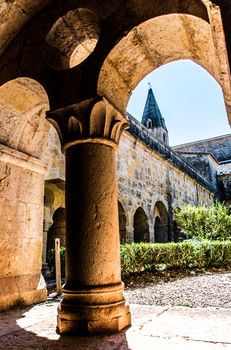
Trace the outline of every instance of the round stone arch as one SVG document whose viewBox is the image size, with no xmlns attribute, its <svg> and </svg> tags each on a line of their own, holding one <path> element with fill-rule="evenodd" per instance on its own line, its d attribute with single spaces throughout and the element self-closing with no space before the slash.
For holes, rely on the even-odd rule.
<svg viewBox="0 0 231 350">
<path fill-rule="evenodd" d="M 17 150 L 35 158 L 42 159 L 45 151 L 50 124 L 45 119 L 45 113 L 49 108 L 49 101 L 45 89 L 36 81 L 29 78 L 22 77 L 9 81 L 1 86 L 0 87 L 0 143 L 10 148 Z"/>
<path fill-rule="evenodd" d="M 2 190 L 0 194 L 0 205 L 2 217 L 0 225 L 0 237 L 3 256 L 0 279 L 0 288 L 2 292 L 0 298 L 0 308 L 3 309 L 8 307 L 20 300 L 27 304 L 46 300 L 47 296 L 46 290 L 40 281 L 42 263 L 43 237 L 44 188 L 45 163 L 42 161 L 47 141 L 48 132 L 50 127 L 45 118 L 45 112 L 49 107 L 48 97 L 42 86 L 34 80 L 26 78 L 20 78 L 9 81 L 0 87 L 0 173 Z"/>
<path fill-rule="evenodd" d="M 45 181 L 45 202 L 44 204 L 45 208 L 49 209 L 50 213 L 50 217 L 52 217 L 56 209 L 60 207 L 65 207 L 65 181 L 61 179 L 51 179 Z"/>
<path fill-rule="evenodd" d="M 131 30 L 128 34 L 115 45 L 103 63 L 99 76 L 98 83 L 98 91 L 99 95 L 106 97 L 117 109 L 123 113 L 125 112 L 130 95 L 140 81 L 148 74 L 162 65 L 180 59 L 190 59 L 204 68 L 216 79 L 223 89 L 228 114 L 231 98 L 230 81 L 227 85 L 229 74 L 229 69 L 227 64 L 226 51 L 219 52 L 214 38 L 212 35 L 211 25 L 206 21 L 198 17 L 186 14 L 180 14 L 174 13 L 160 16 L 147 20 Z"/>
<path fill-rule="evenodd" d="M 43 227 L 43 256 L 42 258 L 44 266 L 47 261 L 47 254 L 50 249 L 53 248 L 53 237 L 61 238 L 61 245 L 64 245 L 65 241 L 64 237 L 65 227 L 66 226 L 64 217 L 65 205 L 65 184 L 64 180 L 58 179 L 51 179 L 45 181 L 44 196 L 44 204 Z M 58 227 L 58 233 L 55 232 Z M 58 211 L 58 213 L 54 214 Z"/>
<path fill-rule="evenodd" d="M 143 208 L 142 207 L 138 207 L 136 211 L 135 211 L 133 224 L 134 226 L 134 242 L 138 242 L 136 243 L 143 242 L 149 242 L 150 240 L 149 231 L 149 227 L 148 218 Z"/>
<path fill-rule="evenodd" d="M 167 210 L 165 206 L 162 201 L 158 201 L 155 203 L 154 210 L 155 223 L 154 226 L 154 232 L 155 242 L 159 242 L 161 243 L 168 242 L 168 214 Z"/>
</svg>

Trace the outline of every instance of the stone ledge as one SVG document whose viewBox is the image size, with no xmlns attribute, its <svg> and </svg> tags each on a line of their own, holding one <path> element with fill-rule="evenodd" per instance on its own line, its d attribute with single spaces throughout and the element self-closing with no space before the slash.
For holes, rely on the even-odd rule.
<svg viewBox="0 0 231 350">
<path fill-rule="evenodd" d="M 9 294 L 4 296 L 0 296 L 0 312 L 8 310 L 17 306 L 22 306 L 31 305 L 47 301 L 47 290 L 43 288 L 38 290 L 28 291 L 21 293 Z"/>
<path fill-rule="evenodd" d="M 45 172 L 47 167 L 45 163 L 39 159 L 35 158 L 17 150 L 8 147 L 4 145 L 0 144 L 0 161 L 16 166 L 44 175 Z"/>
</svg>

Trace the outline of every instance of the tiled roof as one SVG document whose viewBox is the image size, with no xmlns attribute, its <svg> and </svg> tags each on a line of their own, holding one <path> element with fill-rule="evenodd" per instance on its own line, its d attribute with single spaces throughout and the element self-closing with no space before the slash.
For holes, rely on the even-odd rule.
<svg viewBox="0 0 231 350">
<path fill-rule="evenodd" d="M 227 162 L 219 164 L 218 169 L 218 175 L 227 175 L 231 174 L 231 160 L 228 162 Z"/>
</svg>

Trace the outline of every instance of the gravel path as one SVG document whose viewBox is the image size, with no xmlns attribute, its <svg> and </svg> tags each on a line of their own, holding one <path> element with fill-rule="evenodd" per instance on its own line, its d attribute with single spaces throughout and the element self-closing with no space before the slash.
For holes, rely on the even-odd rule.
<svg viewBox="0 0 231 350">
<path fill-rule="evenodd" d="M 160 281 L 157 283 L 145 283 L 141 286 L 138 286 L 134 288 L 127 287 L 125 293 L 127 301 L 134 304 L 149 305 L 166 305 L 177 306 L 200 307 L 204 307 L 231 308 L 231 272 L 227 273 L 207 273 L 203 275 L 188 276 L 183 278 L 166 282 Z"/>
</svg>

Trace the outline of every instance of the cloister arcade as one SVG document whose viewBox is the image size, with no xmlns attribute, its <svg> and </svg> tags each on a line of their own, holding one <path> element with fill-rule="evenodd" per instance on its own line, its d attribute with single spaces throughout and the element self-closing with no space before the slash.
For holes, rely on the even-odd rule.
<svg viewBox="0 0 231 350">
<path fill-rule="evenodd" d="M 5 309 L 14 305 L 20 300 L 28 304 L 46 300 L 46 290 L 39 284 L 42 261 L 43 235 L 45 154 L 50 127 L 56 127 L 66 161 L 65 196 L 66 220 L 66 235 L 65 240 L 67 256 L 66 281 L 63 290 L 63 298 L 58 311 L 58 329 L 60 333 L 100 333 L 117 332 L 131 324 L 131 315 L 123 294 L 124 287 L 121 281 L 119 249 L 119 232 L 117 187 L 115 155 L 122 131 L 128 126 L 125 110 L 132 91 L 147 74 L 165 63 L 184 58 L 191 59 L 205 68 L 221 84 L 229 118 L 231 121 L 231 96 L 229 63 L 231 59 L 231 33 L 230 28 L 231 4 L 225 0 L 196 0 L 156 1 L 142 0 L 113 1 L 73 0 L 68 1 L 36 0 L 15 0 L 14 2 L 4 1 L 1 8 L 0 47 L 1 58 L 0 67 L 0 162 L 1 244 L 2 252 L 0 264 L 0 308 Z M 141 228 L 145 233 L 144 239 L 148 240 L 147 229 Z M 53 206 L 54 212 L 64 205 Z M 142 232 L 136 228 L 135 232 Z"/>
</svg>

